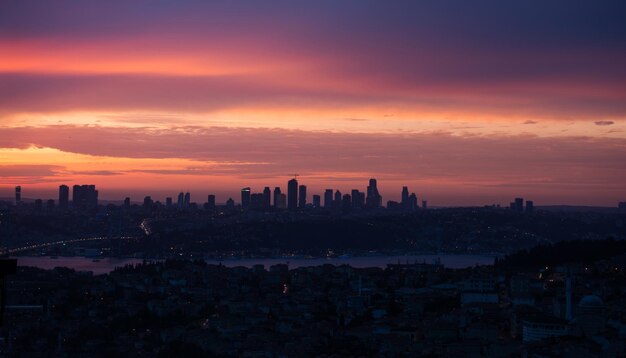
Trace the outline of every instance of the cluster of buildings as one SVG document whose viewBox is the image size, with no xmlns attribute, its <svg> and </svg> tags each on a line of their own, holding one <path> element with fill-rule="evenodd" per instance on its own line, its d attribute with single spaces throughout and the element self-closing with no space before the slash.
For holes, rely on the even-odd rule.
<svg viewBox="0 0 626 358">
<path fill-rule="evenodd" d="M 585 266 L 576 264 L 537 270 L 495 270 L 492 265 L 465 269 L 447 269 L 438 262 L 399 262 L 385 267 L 360 268 L 327 265 L 290 269 L 287 264 L 229 268 L 197 261 L 167 261 L 117 269 L 109 275 L 94 276 L 65 269 L 47 271 L 23 268 L 8 282 L 5 328 L 0 346 L 0 354 L 10 355 L 17 353 L 34 355 L 50 352 L 60 355 L 124 354 L 130 350 L 139 355 L 177 354 L 252 357 L 295 356 L 463 356 L 467 357 L 552 356 L 623 357 L 626 338 L 626 289 L 623 284 L 626 260 L 622 257 Z"/>
</svg>

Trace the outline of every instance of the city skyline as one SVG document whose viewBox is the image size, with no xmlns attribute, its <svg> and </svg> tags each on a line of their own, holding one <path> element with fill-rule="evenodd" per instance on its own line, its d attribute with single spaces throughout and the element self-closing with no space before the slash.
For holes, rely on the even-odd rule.
<svg viewBox="0 0 626 358">
<path fill-rule="evenodd" d="M 610 206 L 626 199 L 626 84 L 624 2 L 574 3 L 567 1 L 531 4 L 494 1 L 437 3 L 398 1 L 392 5 L 374 1 L 319 2 L 279 1 L 258 3 L 181 1 L 152 3 L 113 1 L 102 3 L 34 0 L 7 3 L 0 6 L 0 166 L 0 197 L 12 197 L 13 187 L 21 185 L 36 197 L 49 197 L 61 183 L 92 183 L 102 188 L 101 198 L 158 196 L 178 190 L 238 198 L 237 188 L 272 186 L 286 182 L 295 171 L 306 177 L 309 200 L 329 186 L 348 194 L 364 178 L 379 178 L 383 197 L 399 200 L 395 188 L 407 185 L 429 194 L 429 201 L 443 205 L 507 204 L 512 196 L 533 197 L 538 203 Z"/>
</svg>

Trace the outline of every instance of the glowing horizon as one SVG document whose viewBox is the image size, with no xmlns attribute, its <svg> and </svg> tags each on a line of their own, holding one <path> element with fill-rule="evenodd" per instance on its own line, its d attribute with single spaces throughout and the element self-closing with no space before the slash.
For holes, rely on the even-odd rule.
<svg viewBox="0 0 626 358">
<path fill-rule="evenodd" d="M 35 0 L 0 5 L 0 144 L 0 197 L 11 197 L 14 185 L 22 185 L 27 192 L 53 199 L 59 184 L 97 184 L 103 199 L 173 196 L 180 190 L 190 190 L 196 199 L 214 193 L 237 200 L 240 187 L 285 187 L 290 173 L 300 173 L 302 183 L 309 186 L 310 197 L 326 188 L 363 190 L 369 177 L 378 177 L 384 199 L 397 200 L 403 184 L 434 205 L 506 204 L 518 195 L 542 204 L 614 205 L 626 199 L 626 56 L 626 27 L 621 18 L 625 4 L 571 4 L 565 1 L 539 5 L 505 4 L 494 1 L 481 3 L 419 4 L 409 1 L 386 4 L 372 1 L 322 2 L 201 2 L 157 3 L 114 1 L 103 3 L 50 2 Z"/>
</svg>

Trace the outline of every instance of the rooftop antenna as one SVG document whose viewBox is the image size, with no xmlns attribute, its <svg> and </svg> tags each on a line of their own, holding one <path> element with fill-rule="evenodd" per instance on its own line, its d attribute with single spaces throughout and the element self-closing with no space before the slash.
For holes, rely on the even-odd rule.
<svg viewBox="0 0 626 358">
<path fill-rule="evenodd" d="M 300 175 L 297 173 L 291 175 L 295 176 L 294 177 L 294 179 L 298 179 L 296 178 Z"/>
</svg>

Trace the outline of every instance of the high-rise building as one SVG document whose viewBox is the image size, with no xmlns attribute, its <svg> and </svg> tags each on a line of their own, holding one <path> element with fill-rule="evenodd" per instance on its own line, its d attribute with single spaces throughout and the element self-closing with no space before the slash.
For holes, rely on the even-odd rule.
<svg viewBox="0 0 626 358">
<path fill-rule="evenodd" d="M 190 192 L 186 192 L 184 196 L 184 206 L 185 208 L 189 208 L 191 203 L 190 200 Z"/>
<path fill-rule="evenodd" d="M 422 200 L 422 209 L 427 209 L 427 202 L 426 200 Z"/>
<path fill-rule="evenodd" d="M 333 190 L 331 189 L 326 189 L 324 193 L 324 207 L 329 209 L 333 207 Z"/>
<path fill-rule="evenodd" d="M 280 187 L 276 187 L 274 188 L 273 197 L 274 207 L 278 208 L 278 204 L 281 193 L 281 191 Z"/>
<path fill-rule="evenodd" d="M 251 200 L 251 189 L 250 187 L 246 187 L 241 189 L 241 205 L 243 210 L 246 210 L 250 208 Z"/>
<path fill-rule="evenodd" d="M 228 198 L 230 199 L 227 199 L 226 204 L 226 208 L 230 210 L 234 209 L 234 200 L 232 198 Z"/>
<path fill-rule="evenodd" d="M 410 208 L 409 196 L 409 191 L 407 186 L 403 186 L 401 196 L 401 203 L 404 208 Z"/>
<path fill-rule="evenodd" d="M 369 181 L 369 186 L 367 187 L 367 191 L 366 206 L 369 208 L 377 208 L 381 206 L 382 202 L 382 198 L 379 193 L 377 187 L 377 183 L 376 179 L 372 178 Z"/>
<path fill-rule="evenodd" d="M 337 190 L 334 195 L 333 208 L 337 209 L 341 208 L 342 202 L 342 195 L 340 191 L 338 190 Z"/>
<path fill-rule="evenodd" d="M 524 210 L 524 199 L 522 198 L 515 198 L 514 204 L 515 210 L 515 211 L 519 212 L 523 212 Z"/>
<path fill-rule="evenodd" d="M 313 202 L 313 206 L 316 208 L 322 207 L 321 206 L 321 199 L 320 195 L 313 195 L 312 198 Z"/>
<path fill-rule="evenodd" d="M 143 205 L 145 209 L 151 209 L 153 204 L 153 199 L 152 201 L 151 196 L 146 196 L 144 199 Z"/>
<path fill-rule="evenodd" d="M 15 189 L 15 205 L 20 205 L 21 203 L 21 194 L 22 190 L 21 186 L 16 186 Z"/>
<path fill-rule="evenodd" d="M 406 209 L 413 210 L 415 210 L 418 206 L 418 201 L 417 197 L 415 193 L 410 193 L 412 194 L 408 197 L 408 201 L 407 206 L 403 205 Z"/>
<path fill-rule="evenodd" d="M 98 207 L 98 192 L 96 189 L 95 185 L 74 185 L 73 187 L 72 200 L 74 209 L 78 209 L 83 210 L 87 209 L 92 210 Z"/>
<path fill-rule="evenodd" d="M 123 206 L 125 209 L 129 209 L 131 204 L 130 201 L 130 197 L 127 197 L 124 199 Z M 169 198 L 170 200 L 170 207 L 171 205 L 171 198 Z"/>
<path fill-rule="evenodd" d="M 59 208 L 63 209 L 67 209 L 69 204 L 69 187 L 66 185 L 60 185 L 59 188 Z"/>
<path fill-rule="evenodd" d="M 271 205 L 271 191 L 270 187 L 265 187 L 263 191 L 263 199 L 262 206 L 264 210 L 266 210 L 270 209 Z"/>
<path fill-rule="evenodd" d="M 184 206 L 184 193 L 182 192 L 181 191 L 178 195 L 177 200 L 177 205 L 179 209 L 182 209 Z"/>
<path fill-rule="evenodd" d="M 48 201 L 47 199 L 46 209 L 50 211 L 54 209 L 55 205 L 55 201 L 53 199 L 49 199 Z"/>
<path fill-rule="evenodd" d="M 216 206 L 216 199 L 215 195 L 210 194 L 207 198 L 207 203 L 208 209 L 214 209 Z"/>
<path fill-rule="evenodd" d="M 296 210 L 297 208 L 298 200 L 297 195 L 298 197 L 298 182 L 295 178 L 288 181 L 288 190 L 287 201 L 288 199 L 287 208 L 290 210 Z"/>
<path fill-rule="evenodd" d="M 529 200 L 527 200 L 526 203 L 525 211 L 529 213 L 530 213 L 534 211 L 534 202 Z"/>
<path fill-rule="evenodd" d="M 352 206 L 354 208 L 360 209 L 364 207 L 365 205 L 365 193 L 361 192 L 356 189 L 351 190 Z"/>
<path fill-rule="evenodd" d="M 302 209 L 304 209 L 306 205 L 307 199 L 307 188 L 305 185 L 301 185 L 299 186 L 298 201 L 298 207 Z"/>
</svg>

